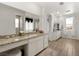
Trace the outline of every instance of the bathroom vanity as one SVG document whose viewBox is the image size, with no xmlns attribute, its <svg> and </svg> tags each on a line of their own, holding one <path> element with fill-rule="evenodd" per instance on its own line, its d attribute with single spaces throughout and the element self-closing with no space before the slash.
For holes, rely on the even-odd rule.
<svg viewBox="0 0 79 59">
<path fill-rule="evenodd" d="M 2 53 L 6 51 L 8 51 L 15 48 L 22 46 L 24 46 L 23 51 L 24 49 L 24 55 L 29 56 L 27 55 L 32 56 L 33 56 L 37 54 L 44 49 L 48 47 L 48 34 L 40 33 L 36 34 L 34 34 L 27 36 L 27 35 L 15 37 L 6 39 L 0 39 L 0 53 Z"/>
</svg>

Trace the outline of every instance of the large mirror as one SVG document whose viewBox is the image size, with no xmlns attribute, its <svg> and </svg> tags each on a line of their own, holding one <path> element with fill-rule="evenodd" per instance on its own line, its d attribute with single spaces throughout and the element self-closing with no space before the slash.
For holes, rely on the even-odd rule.
<svg viewBox="0 0 79 59">
<path fill-rule="evenodd" d="M 26 17 L 25 20 L 25 29 L 26 33 L 35 32 L 39 29 L 39 19 L 32 18 Z"/>
<path fill-rule="evenodd" d="M 39 18 L 37 18 L 25 17 L 24 21 L 21 16 L 17 15 L 16 14 L 15 22 L 16 34 L 17 35 L 22 35 L 22 33 L 30 33 L 39 31 Z M 23 30 L 24 29 L 26 30 Z"/>
</svg>

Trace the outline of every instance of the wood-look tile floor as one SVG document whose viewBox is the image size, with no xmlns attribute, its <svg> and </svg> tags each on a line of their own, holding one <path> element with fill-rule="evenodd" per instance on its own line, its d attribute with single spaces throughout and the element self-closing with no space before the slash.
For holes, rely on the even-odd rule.
<svg viewBox="0 0 79 59">
<path fill-rule="evenodd" d="M 73 39 L 65 39 L 61 38 L 61 39 L 55 41 L 49 42 L 49 47 L 39 54 L 38 56 L 79 56 L 79 40 Z"/>
</svg>

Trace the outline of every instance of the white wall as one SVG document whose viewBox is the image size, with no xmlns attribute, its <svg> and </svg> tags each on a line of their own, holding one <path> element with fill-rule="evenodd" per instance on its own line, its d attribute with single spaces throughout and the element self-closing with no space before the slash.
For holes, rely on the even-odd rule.
<svg viewBox="0 0 79 59">
<path fill-rule="evenodd" d="M 22 20 L 24 18 L 25 12 L 17 9 L 15 9 L 11 7 L 1 4 L 0 5 L 0 35 L 6 35 L 15 34 L 16 33 L 15 24 L 15 19 L 16 15 L 18 15 L 22 16 Z"/>
<path fill-rule="evenodd" d="M 51 14 L 52 18 L 51 21 L 52 19 L 51 23 L 52 27 L 51 25 L 51 30 L 49 34 L 50 39 L 48 40 L 52 41 L 57 39 L 61 37 L 61 30 L 62 20 L 62 16 L 55 15 L 54 13 Z M 59 23 L 60 27 L 59 25 L 60 29 L 59 31 L 53 31 L 54 27 L 55 22 L 56 23 Z"/>
<path fill-rule="evenodd" d="M 47 18 L 47 14 L 44 8 L 42 8 L 40 19 L 39 25 L 39 29 L 44 31 L 46 33 L 50 32 L 49 31 L 49 24 L 47 20 L 48 16 Z"/>
<path fill-rule="evenodd" d="M 74 37 L 77 39 L 79 39 L 79 13 L 75 13 L 77 14 L 74 14 L 75 19 L 74 20 Z"/>
<path fill-rule="evenodd" d="M 40 7 L 35 4 L 36 3 L 28 2 L 3 2 L 3 4 L 5 4 L 19 9 L 23 10 L 27 12 L 32 13 L 36 15 L 40 15 Z"/>
<path fill-rule="evenodd" d="M 54 22 L 59 22 L 60 23 L 61 22 L 60 19 L 58 19 L 55 17 L 54 13 L 50 13 L 45 8 L 42 8 L 41 18 L 40 18 L 40 23 L 39 24 L 40 24 L 40 29 L 43 30 L 45 33 L 49 33 L 49 39 L 50 41 L 55 40 L 61 36 L 61 32 L 60 31 L 57 31 L 57 32 L 53 32 L 53 25 L 54 25 Z M 49 22 L 48 22 L 48 16 L 51 15 L 50 19 L 49 19 Z M 50 26 L 50 29 L 49 29 L 49 26 Z M 60 22 L 59 21 L 60 21 Z"/>
<path fill-rule="evenodd" d="M 15 29 L 15 17 L 16 17 L 16 15 L 19 15 L 22 16 L 22 19 L 24 20 L 24 17 L 32 17 L 32 18 L 39 18 L 40 14 L 41 11 L 40 11 L 40 8 L 36 4 L 30 3 L 29 2 L 28 3 L 23 3 L 23 4 L 17 3 L 17 2 L 14 2 L 14 3 L 9 3 L 9 2 L 0 3 L 0 15 L 2 15 L 2 16 L 0 16 L 0 35 L 10 35 L 10 34 L 15 34 L 16 33 L 16 29 Z M 26 11 L 22 11 L 22 10 L 26 10 Z M 13 6 L 13 7 L 10 7 L 10 6 Z M 25 28 L 23 27 L 23 29 Z M 9 5 L 9 6 L 8 6 Z M 14 7 L 14 8 L 13 7 Z M 25 7 L 25 8 L 24 8 Z M 24 24 L 23 24 L 24 25 Z"/>
</svg>

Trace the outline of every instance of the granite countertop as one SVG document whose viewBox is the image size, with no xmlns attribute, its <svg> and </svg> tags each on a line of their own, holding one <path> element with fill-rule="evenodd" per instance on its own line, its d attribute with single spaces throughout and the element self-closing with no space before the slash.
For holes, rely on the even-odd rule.
<svg viewBox="0 0 79 59">
<path fill-rule="evenodd" d="M 8 38 L 0 39 L 0 46 L 3 45 L 12 43 L 24 40 L 28 40 L 32 38 L 34 38 L 39 36 L 46 35 L 43 33 L 37 33 L 35 34 L 31 34 L 22 36 L 18 36 L 10 38 Z"/>
</svg>

